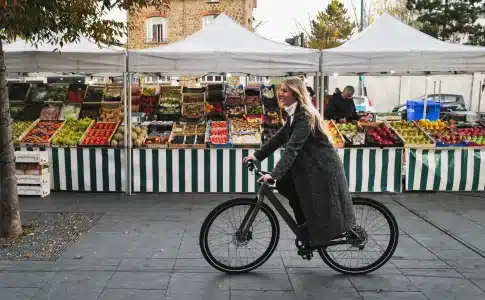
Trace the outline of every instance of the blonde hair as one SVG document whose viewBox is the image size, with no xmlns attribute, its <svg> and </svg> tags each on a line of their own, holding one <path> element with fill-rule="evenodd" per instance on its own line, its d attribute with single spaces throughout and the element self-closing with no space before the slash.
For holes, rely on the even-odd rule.
<svg viewBox="0 0 485 300">
<path fill-rule="evenodd" d="M 293 95 L 299 103 L 300 107 L 303 111 L 309 118 L 309 124 L 312 132 L 315 133 L 316 126 L 320 132 L 324 133 L 325 126 L 322 118 L 318 110 L 314 107 L 312 102 L 308 91 L 304 83 L 301 79 L 297 78 L 289 78 L 291 79 L 286 79 L 281 83 L 284 84 L 292 91 Z"/>
</svg>

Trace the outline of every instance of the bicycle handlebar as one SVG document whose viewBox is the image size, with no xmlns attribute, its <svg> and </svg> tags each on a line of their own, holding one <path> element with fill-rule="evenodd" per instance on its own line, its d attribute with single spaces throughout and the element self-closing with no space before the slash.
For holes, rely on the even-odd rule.
<svg viewBox="0 0 485 300">
<path fill-rule="evenodd" d="M 254 171 L 256 175 L 260 176 L 260 177 L 264 175 L 264 173 L 260 170 L 258 168 L 253 161 L 249 161 L 246 163 L 246 167 L 247 165 L 249 171 Z M 275 184 L 275 180 L 273 179 L 269 181 L 270 186 Z"/>
</svg>

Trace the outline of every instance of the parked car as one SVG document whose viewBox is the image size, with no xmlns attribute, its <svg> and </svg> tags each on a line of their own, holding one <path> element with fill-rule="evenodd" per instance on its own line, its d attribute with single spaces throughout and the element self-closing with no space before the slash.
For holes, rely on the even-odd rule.
<svg viewBox="0 0 485 300">
<path fill-rule="evenodd" d="M 375 112 L 372 102 L 367 96 L 358 96 L 354 95 L 353 98 L 353 99 L 356 109 L 357 112 Z"/>
<path fill-rule="evenodd" d="M 454 94 L 432 94 L 427 97 L 428 101 L 435 101 L 441 103 L 441 109 L 440 116 L 444 116 L 447 112 L 456 111 L 466 111 L 466 104 L 463 96 Z M 406 103 L 393 107 L 392 112 L 396 112 L 401 114 L 403 119 L 407 119 L 407 107 Z M 407 100 L 425 100 L 424 94 L 423 96 L 416 98 Z"/>
</svg>

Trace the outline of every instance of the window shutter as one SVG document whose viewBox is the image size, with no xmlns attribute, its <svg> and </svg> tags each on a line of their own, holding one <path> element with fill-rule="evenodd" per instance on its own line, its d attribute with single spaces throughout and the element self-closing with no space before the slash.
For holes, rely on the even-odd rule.
<svg viewBox="0 0 485 300">
<path fill-rule="evenodd" d="M 157 40 L 157 25 L 152 25 L 152 42 L 156 42 Z"/>
</svg>

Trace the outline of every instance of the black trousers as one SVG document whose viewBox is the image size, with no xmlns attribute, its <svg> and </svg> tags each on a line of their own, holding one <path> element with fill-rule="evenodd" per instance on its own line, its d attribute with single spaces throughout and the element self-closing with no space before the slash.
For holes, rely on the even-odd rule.
<svg viewBox="0 0 485 300">
<path fill-rule="evenodd" d="M 297 224 L 300 225 L 304 224 L 307 221 L 302 211 L 300 204 L 300 200 L 296 192 L 295 186 L 291 177 L 288 173 L 280 180 L 276 182 L 276 187 L 279 193 L 289 200 L 289 203 L 294 213 Z"/>
</svg>

